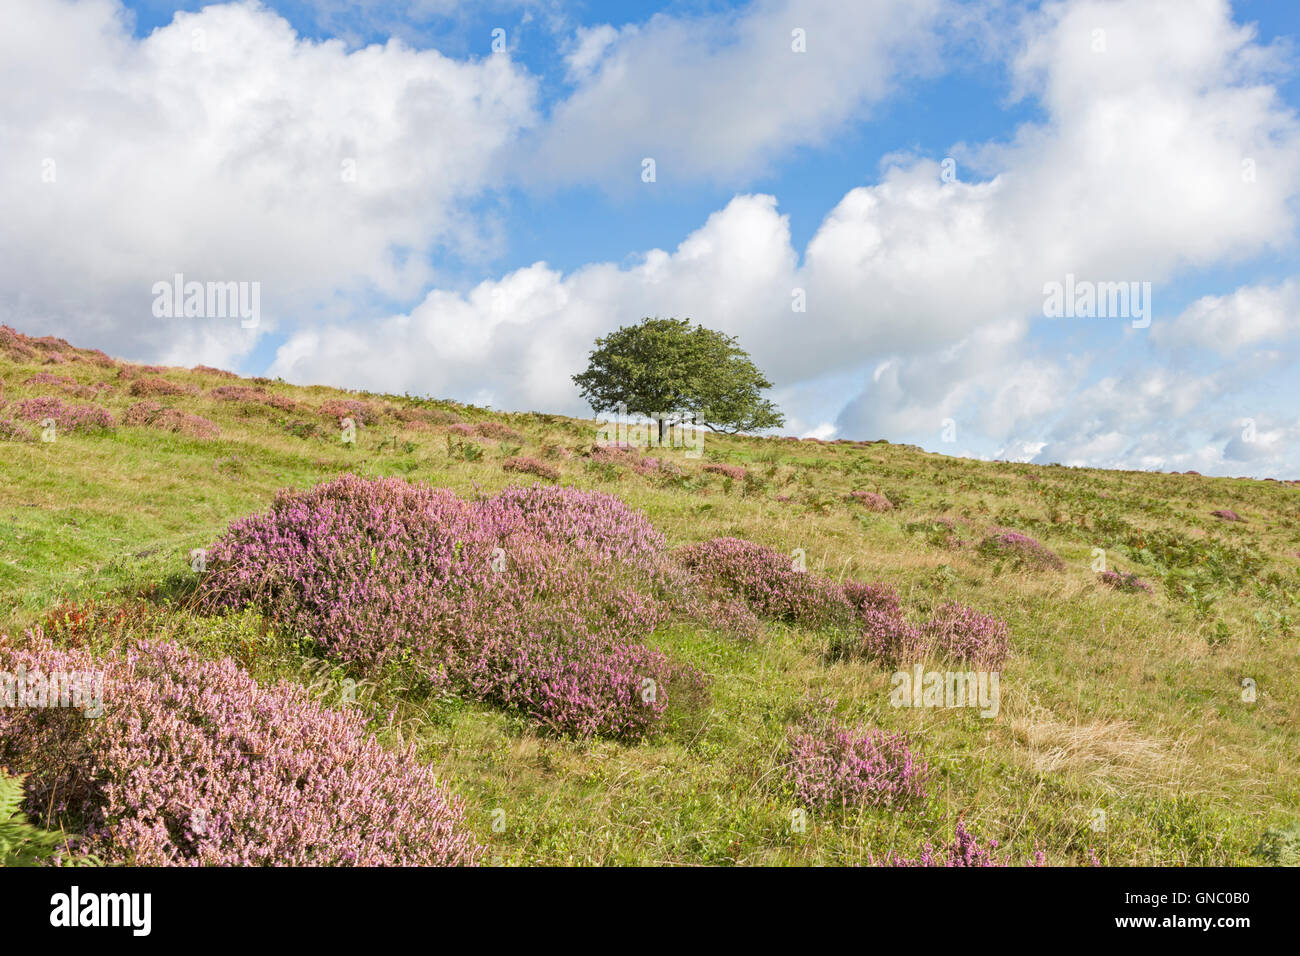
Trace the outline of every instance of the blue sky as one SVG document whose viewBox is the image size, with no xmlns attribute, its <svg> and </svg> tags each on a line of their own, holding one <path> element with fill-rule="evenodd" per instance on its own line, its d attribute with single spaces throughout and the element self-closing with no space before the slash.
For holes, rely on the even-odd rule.
<svg viewBox="0 0 1300 956">
<path fill-rule="evenodd" d="M 0 314 L 9 323 L 142 360 L 217 364 L 298 381 L 442 395 L 504 407 L 583 413 L 569 379 L 595 336 L 647 314 L 685 314 L 739 336 L 776 383 L 791 433 L 911 442 L 947 453 L 1121 467 L 1300 478 L 1296 217 L 1300 185 L 1300 7 L 1267 1 L 1082 0 L 1047 4 L 881 0 L 852 5 L 784 0 L 751 3 L 351 2 L 180 4 L 148 0 L 18 0 L 5 80 L 32 93 L 0 126 L 17 237 L 0 281 Z M 251 332 L 228 322 L 156 323 L 138 291 L 171 274 L 261 282 L 265 320 Z M 1054 319 L 1042 315 L 1043 285 L 1069 273 L 1094 282 L 1151 282 L 1152 326 L 1133 330 L 1124 318 Z M 21 177 L 49 157 L 59 159 L 59 181 L 33 191 Z M 332 171 L 354 157 L 362 177 L 349 187 Z M 641 157 L 656 158 L 656 181 L 641 181 Z M 806 290 L 808 311 L 791 312 L 793 289 Z M 806 31 L 806 52 L 791 50 L 792 29 Z M 504 29 L 509 52 L 492 52 L 495 28 Z M 956 182 L 941 176 L 944 158 L 956 158 Z"/>
</svg>

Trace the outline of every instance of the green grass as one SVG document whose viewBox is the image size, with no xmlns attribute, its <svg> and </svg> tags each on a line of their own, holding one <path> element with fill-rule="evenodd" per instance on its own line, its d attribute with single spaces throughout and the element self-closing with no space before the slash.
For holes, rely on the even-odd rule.
<svg viewBox="0 0 1300 956">
<path fill-rule="evenodd" d="M 1266 830 L 1285 831 L 1300 817 L 1299 758 L 1300 490 L 1282 483 L 959 460 L 888 444 L 825 444 L 708 436 L 702 461 L 669 451 L 682 477 L 649 479 L 581 457 L 596 436 L 594 423 L 543 415 L 502 415 L 448 403 L 421 402 L 452 420 L 502 420 L 524 436 L 521 443 L 452 439 L 442 424 L 360 426 L 352 446 L 320 415 L 212 400 L 205 391 L 227 381 L 175 368 L 165 377 L 204 388 L 204 395 L 154 399 L 219 423 L 222 437 L 208 442 L 132 426 L 101 435 L 62 435 L 53 443 L 0 442 L 0 631 L 18 635 L 67 602 L 148 600 L 149 616 L 96 637 L 121 641 L 131 631 L 171 634 L 211 655 L 233 655 L 262 680 L 290 676 L 335 701 L 350 691 L 394 743 L 411 742 L 469 802 L 471 822 L 497 862 L 563 864 L 848 864 L 946 839 L 957 819 L 1024 859 L 1040 847 L 1056 862 L 1169 865 L 1249 864 Z M 656 634 L 661 647 L 712 675 L 711 700 L 701 711 L 674 713 L 661 736 L 637 745 L 540 736 L 520 719 L 477 703 L 424 696 L 397 670 L 367 677 L 346 673 L 250 613 L 217 620 L 193 617 L 172 600 L 186 588 L 191 550 L 209 545 L 231 521 L 267 506 L 278 488 L 304 488 L 345 471 L 426 481 L 467 495 L 527 482 L 500 469 L 509 453 L 542 457 L 560 469 L 563 483 L 614 492 L 648 515 L 674 546 L 726 534 L 806 553 L 809 571 L 895 584 L 915 612 L 955 599 L 1008 620 L 1014 652 L 1001 673 L 1001 713 L 991 721 L 964 710 L 892 708 L 888 672 L 864 662 L 827 662 L 828 635 L 772 625 L 757 643 L 680 624 Z M 786 729 L 824 697 L 835 697 L 843 719 L 915 733 L 938 772 L 930 802 L 906 811 L 867 809 L 813 815 L 800 833 L 778 771 Z M 1032 534 L 1063 558 L 1064 572 L 1020 571 L 980 557 L 973 544 L 996 525 Z M 73 362 L 52 369 L 84 383 L 112 381 L 119 389 L 99 401 L 119 416 L 133 401 L 114 369 Z M 1097 547 L 1109 566 L 1138 573 L 1156 592 L 1130 595 L 1103 587 L 1091 567 Z M 58 392 L 21 382 L 43 368 L 0 360 L 5 400 Z M 855 488 L 883 493 L 899 507 L 881 515 L 844 501 Z M 272 383 L 262 387 L 313 406 L 344 393 Z M 747 466 L 745 482 L 699 472 L 709 460 Z M 1230 507 L 1248 520 L 1227 525 L 1209 514 Z M 1254 703 L 1242 699 L 1247 677 L 1257 686 Z M 397 407 L 411 400 L 369 396 Z"/>
</svg>

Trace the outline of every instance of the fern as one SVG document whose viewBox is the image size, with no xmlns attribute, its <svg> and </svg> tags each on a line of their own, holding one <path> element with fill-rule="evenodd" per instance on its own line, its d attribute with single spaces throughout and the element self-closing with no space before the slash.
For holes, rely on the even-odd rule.
<svg viewBox="0 0 1300 956">
<path fill-rule="evenodd" d="M 0 772 L 0 867 L 33 867 L 52 862 L 64 847 L 65 840 L 62 834 L 45 830 L 29 822 L 21 807 L 23 800 L 22 778 Z M 62 862 L 67 865 L 96 865 L 98 861 L 90 856 L 79 857 L 62 854 Z"/>
</svg>

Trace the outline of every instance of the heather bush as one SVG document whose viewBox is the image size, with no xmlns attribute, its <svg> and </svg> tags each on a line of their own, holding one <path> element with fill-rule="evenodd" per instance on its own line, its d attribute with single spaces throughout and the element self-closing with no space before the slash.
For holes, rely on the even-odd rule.
<svg viewBox="0 0 1300 956">
<path fill-rule="evenodd" d="M 463 422 L 457 422 L 449 425 L 448 430 L 450 433 L 467 437 L 471 437 L 475 435 L 474 427 L 471 424 Z"/>
<path fill-rule="evenodd" d="M 849 623 L 853 616 L 853 608 L 840 587 L 827 578 L 796 569 L 790 556 L 765 546 L 737 538 L 721 537 L 685 547 L 675 553 L 676 561 L 706 581 L 725 588 L 744 599 L 758 615 L 810 627 Z"/>
<path fill-rule="evenodd" d="M 86 432 L 114 428 L 117 424 L 109 411 L 99 406 L 66 404 L 59 399 L 51 397 L 37 397 L 19 401 L 15 406 L 15 412 L 18 417 L 39 423 L 49 419 L 54 421 L 57 433 Z"/>
<path fill-rule="evenodd" d="M 320 406 L 319 412 L 323 417 L 335 420 L 350 418 L 358 425 L 372 425 L 378 422 L 381 416 L 381 409 L 374 404 L 363 400 L 345 399 L 327 401 Z"/>
<path fill-rule="evenodd" d="M 478 422 L 473 428 L 477 436 L 499 440 L 519 443 L 524 440 L 523 436 L 513 429 L 501 423 L 493 421 Z"/>
<path fill-rule="evenodd" d="M 432 768 L 418 762 L 413 749 L 398 753 L 381 747 L 358 711 L 334 711 L 314 702 L 302 687 L 288 682 L 262 687 L 230 660 L 205 661 L 172 642 L 140 642 L 97 659 L 84 652 L 57 650 L 37 632 L 24 650 L 0 641 L 0 670 L 34 673 L 103 671 L 103 715 L 89 720 L 74 708 L 0 707 L 0 762 L 28 771 L 28 811 L 45 815 L 47 825 L 71 823 L 84 835 L 78 845 L 110 863 L 141 865 L 448 865 L 476 863 L 483 851 L 464 827 L 463 803 L 439 784 Z"/>
<path fill-rule="evenodd" d="M 1123 572 L 1110 569 L 1099 573 L 1099 579 L 1105 584 L 1113 589 L 1128 593 L 1135 593 L 1139 592 L 1152 593 L 1152 588 L 1135 573 L 1131 572 Z"/>
<path fill-rule="evenodd" d="M 833 657 L 861 657 L 887 665 L 893 666 L 925 659 L 927 649 L 921 628 L 905 619 L 898 610 L 885 608 L 868 608 L 860 613 L 860 629 L 855 636 L 839 636 L 832 642 L 831 653 Z"/>
<path fill-rule="evenodd" d="M 0 419 L 0 440 L 25 442 L 34 440 L 32 433 L 25 425 L 11 419 Z"/>
<path fill-rule="evenodd" d="M 869 584 L 850 580 L 842 583 L 842 592 L 849 603 L 859 615 L 871 610 L 880 611 L 896 615 L 901 613 L 900 595 L 894 587 L 884 582 Z"/>
<path fill-rule="evenodd" d="M 991 840 L 986 848 L 965 828 L 963 821 L 959 819 L 955 831 L 954 839 L 950 844 L 936 848 L 927 842 L 917 857 L 910 859 L 889 853 L 878 865 L 898 867 L 990 867 L 1007 866 L 1008 862 L 997 856 L 998 840 Z M 1045 854 L 1038 850 L 1032 859 L 1025 863 L 1029 866 L 1043 866 L 1046 862 Z"/>
<path fill-rule="evenodd" d="M 238 379 L 237 375 L 231 371 L 204 365 L 196 365 L 191 371 L 230 380 Z"/>
<path fill-rule="evenodd" d="M 296 401 L 284 396 L 274 395 L 261 388 L 246 386 L 229 385 L 216 387 L 209 390 L 208 395 L 222 401 L 238 401 L 264 405 L 283 411 L 291 412 L 297 410 L 299 405 Z"/>
<path fill-rule="evenodd" d="M 1001 620 L 954 601 L 940 606 L 922 627 L 922 637 L 927 651 L 937 656 L 987 669 L 997 669 L 1003 664 L 1010 650 L 1010 635 L 1008 625 Z"/>
<path fill-rule="evenodd" d="M 524 456 L 512 456 L 504 461 L 502 467 L 504 471 L 536 475 L 536 476 L 552 480 L 557 480 L 561 477 L 558 469 L 535 458 Z"/>
<path fill-rule="evenodd" d="M 833 717 L 824 716 L 788 729 L 788 752 L 784 766 L 785 776 L 799 803 L 814 810 L 830 807 L 882 806 L 896 807 L 925 799 L 930 770 L 924 758 L 913 751 L 906 735 L 879 730 L 845 726 Z"/>
<path fill-rule="evenodd" d="M 220 427 L 208 419 L 146 400 L 135 403 L 127 409 L 123 417 L 123 423 L 127 425 L 151 427 L 190 437 L 209 439 L 217 437 L 220 432 Z"/>
<path fill-rule="evenodd" d="M 369 481 L 348 475 L 304 492 L 281 492 L 269 512 L 238 521 L 208 552 L 208 570 L 201 580 L 198 603 L 209 611 L 253 605 L 289 628 L 317 640 L 333 657 L 369 668 L 399 657 L 410 659 L 430 687 L 445 687 L 519 710 L 542 725 L 564 732 L 636 738 L 655 730 L 666 710 L 670 685 L 691 691 L 699 676 L 645 645 L 672 605 L 654 592 L 663 565 L 663 540 L 644 518 L 610 496 L 550 486 L 508 489 L 495 496 L 468 503 L 448 491 L 391 479 Z"/>
<path fill-rule="evenodd" d="M 875 512 L 887 512 L 894 509 L 894 505 L 886 496 L 873 492 L 857 490 L 848 493 L 847 500 L 864 505 L 869 510 Z"/>
<path fill-rule="evenodd" d="M 1010 561 L 1014 566 L 1038 570 L 1062 570 L 1065 564 L 1056 554 L 1032 537 L 1014 531 L 999 529 L 988 534 L 980 543 L 978 547 L 979 552 L 987 557 Z"/>
<path fill-rule="evenodd" d="M 718 474 L 737 481 L 743 481 L 747 474 L 746 470 L 743 466 L 718 463 L 710 463 L 703 466 L 701 471 L 705 473 L 711 473 Z"/>
<path fill-rule="evenodd" d="M 1229 509 L 1222 509 L 1211 512 L 1212 515 L 1224 521 L 1231 522 L 1242 522 L 1246 520 L 1233 510 Z"/>
<path fill-rule="evenodd" d="M 200 391 L 196 386 L 177 383 L 158 377 L 143 377 L 133 380 L 129 388 L 129 394 L 136 397 L 157 396 L 195 395 Z"/>
</svg>

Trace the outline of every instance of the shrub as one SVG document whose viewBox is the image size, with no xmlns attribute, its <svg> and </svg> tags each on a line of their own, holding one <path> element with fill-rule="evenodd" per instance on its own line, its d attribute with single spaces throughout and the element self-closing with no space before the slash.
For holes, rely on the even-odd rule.
<svg viewBox="0 0 1300 956">
<path fill-rule="evenodd" d="M 913 752 L 907 736 L 876 729 L 848 728 L 833 717 L 822 717 L 807 725 L 797 725 L 787 731 L 789 748 L 785 766 L 786 778 L 800 804 L 816 810 L 832 806 L 897 806 L 925 799 L 930 770 L 924 758 Z"/>
<path fill-rule="evenodd" d="M 470 423 L 458 422 L 447 426 L 450 433 L 472 438 L 475 434 L 474 428 Z"/>
<path fill-rule="evenodd" d="M 897 615 L 901 613 L 900 596 L 895 588 L 884 582 L 867 584 L 851 580 L 843 583 L 842 592 L 849 603 L 859 615 L 869 610 L 875 610 Z"/>
<path fill-rule="evenodd" d="M 133 380 L 129 388 L 129 394 L 138 397 L 161 395 L 165 396 L 188 395 L 197 395 L 199 390 L 195 386 L 177 383 L 158 377 L 143 377 Z"/>
<path fill-rule="evenodd" d="M 847 500 L 864 505 L 869 510 L 875 512 L 887 512 L 895 509 L 893 504 L 885 495 L 867 491 L 856 490 L 849 493 Z"/>
<path fill-rule="evenodd" d="M 898 867 L 988 867 L 1007 866 L 1007 862 L 997 857 L 998 840 L 991 840 L 987 847 L 982 847 L 977 839 L 965 829 L 964 822 L 959 819 L 957 824 L 953 841 L 946 846 L 936 848 L 928 842 L 916 858 L 909 859 L 889 854 L 878 865 Z M 1039 850 L 1026 865 L 1043 866 L 1046 861 L 1045 854 Z"/>
<path fill-rule="evenodd" d="M 71 405 L 52 397 L 38 397 L 19 401 L 14 408 L 18 417 L 31 421 L 42 422 L 49 418 L 54 421 L 57 432 L 85 432 L 115 428 L 116 422 L 109 411 L 97 405 Z"/>
<path fill-rule="evenodd" d="M 711 473 L 718 474 L 739 481 L 743 481 L 747 474 L 746 470 L 743 466 L 718 463 L 710 463 L 703 466 L 701 471 L 705 473 Z"/>
<path fill-rule="evenodd" d="M 765 546 L 732 537 L 721 537 L 685 547 L 676 552 L 676 561 L 703 579 L 723 587 L 744 599 L 755 612 L 761 616 L 812 627 L 846 623 L 853 618 L 853 609 L 841 588 L 828 579 L 795 568 L 790 556 Z"/>
<path fill-rule="evenodd" d="M 504 471 L 530 474 L 552 480 L 557 480 L 561 477 L 558 469 L 537 459 L 524 456 L 512 456 L 504 461 L 502 466 Z"/>
<path fill-rule="evenodd" d="M 322 404 L 319 409 L 320 414 L 324 417 L 335 420 L 350 418 L 358 425 L 372 425 L 378 422 L 381 416 L 381 410 L 375 405 L 366 401 L 350 399 L 328 401 Z"/>
<path fill-rule="evenodd" d="M 499 440 L 520 443 L 524 440 L 522 435 L 513 429 L 501 423 L 493 421 L 479 422 L 474 427 L 474 431 L 478 436 Z"/>
<path fill-rule="evenodd" d="M 213 387 L 208 393 L 210 397 L 223 401 L 238 401 L 264 405 L 284 411 L 294 411 L 298 409 L 298 403 L 290 398 L 271 394 L 262 389 L 248 386 L 232 386 Z"/>
<path fill-rule="evenodd" d="M 922 626 L 922 638 L 928 651 L 938 656 L 989 669 L 996 669 L 1003 664 L 1010 649 L 1010 635 L 1008 626 L 1004 621 L 961 604 L 953 602 L 940 606 L 929 621 Z"/>
<path fill-rule="evenodd" d="M 1143 581 L 1134 572 L 1122 572 L 1109 569 L 1099 573 L 1099 577 L 1102 582 L 1113 589 L 1128 593 L 1134 593 L 1138 592 L 1153 593 L 1150 585 Z"/>
<path fill-rule="evenodd" d="M 698 675 L 644 645 L 669 608 L 653 591 L 664 542 L 644 518 L 610 496 L 551 486 L 513 489 L 470 503 L 448 491 L 391 479 L 367 480 L 348 475 L 304 492 L 281 492 L 269 512 L 238 521 L 211 549 L 199 592 L 200 606 L 211 611 L 253 605 L 296 632 L 313 637 L 334 657 L 369 668 L 401 655 L 411 659 L 430 686 L 448 686 L 520 711 L 544 726 L 580 735 L 642 736 L 657 727 L 667 705 L 669 685 L 698 686 Z"/>
<path fill-rule="evenodd" d="M 859 656 L 890 666 L 908 663 L 924 659 L 926 655 L 926 647 L 920 628 L 906 620 L 898 611 L 879 608 L 869 608 L 861 613 L 861 629 L 854 644 L 844 639 L 832 644 L 832 657 L 852 657 Z"/>
<path fill-rule="evenodd" d="M 1233 510 L 1229 509 L 1222 509 L 1211 512 L 1212 515 L 1224 521 L 1231 522 L 1242 522 L 1246 520 Z"/>
<path fill-rule="evenodd" d="M 197 365 L 191 370 L 196 373 L 200 373 L 225 379 L 239 379 L 236 374 L 227 370 L 203 365 Z"/>
<path fill-rule="evenodd" d="M 1065 564 L 1056 554 L 1032 537 L 1010 530 L 1000 529 L 990 533 L 981 541 L 978 547 L 979 552 L 987 557 L 1009 560 L 1016 566 L 1038 570 L 1062 570 Z"/>
<path fill-rule="evenodd" d="M 177 409 L 165 407 L 150 401 L 140 401 L 129 407 L 123 417 L 123 423 L 127 425 L 151 427 L 190 437 L 209 439 L 217 437 L 220 433 L 220 429 L 214 422 L 200 416 L 190 414 Z"/>
<path fill-rule="evenodd" d="M 25 442 L 34 440 L 31 432 L 26 426 L 10 419 L 0 419 L 0 440 Z"/>
<path fill-rule="evenodd" d="M 302 687 L 286 682 L 263 688 L 230 660 L 204 661 L 172 642 L 138 643 L 97 660 L 84 653 L 56 650 L 37 632 L 28 651 L 0 643 L 0 660 L 9 672 L 80 672 L 103 668 L 105 713 L 92 720 L 69 708 L 0 708 L 0 759 L 30 768 L 28 806 L 80 824 L 85 837 L 81 845 L 109 862 L 148 865 L 472 865 L 483 852 L 463 826 L 464 805 L 437 782 L 433 769 L 417 762 L 413 748 L 400 753 L 385 750 L 367 730 L 360 712 L 329 710 L 312 701 Z"/>
</svg>

